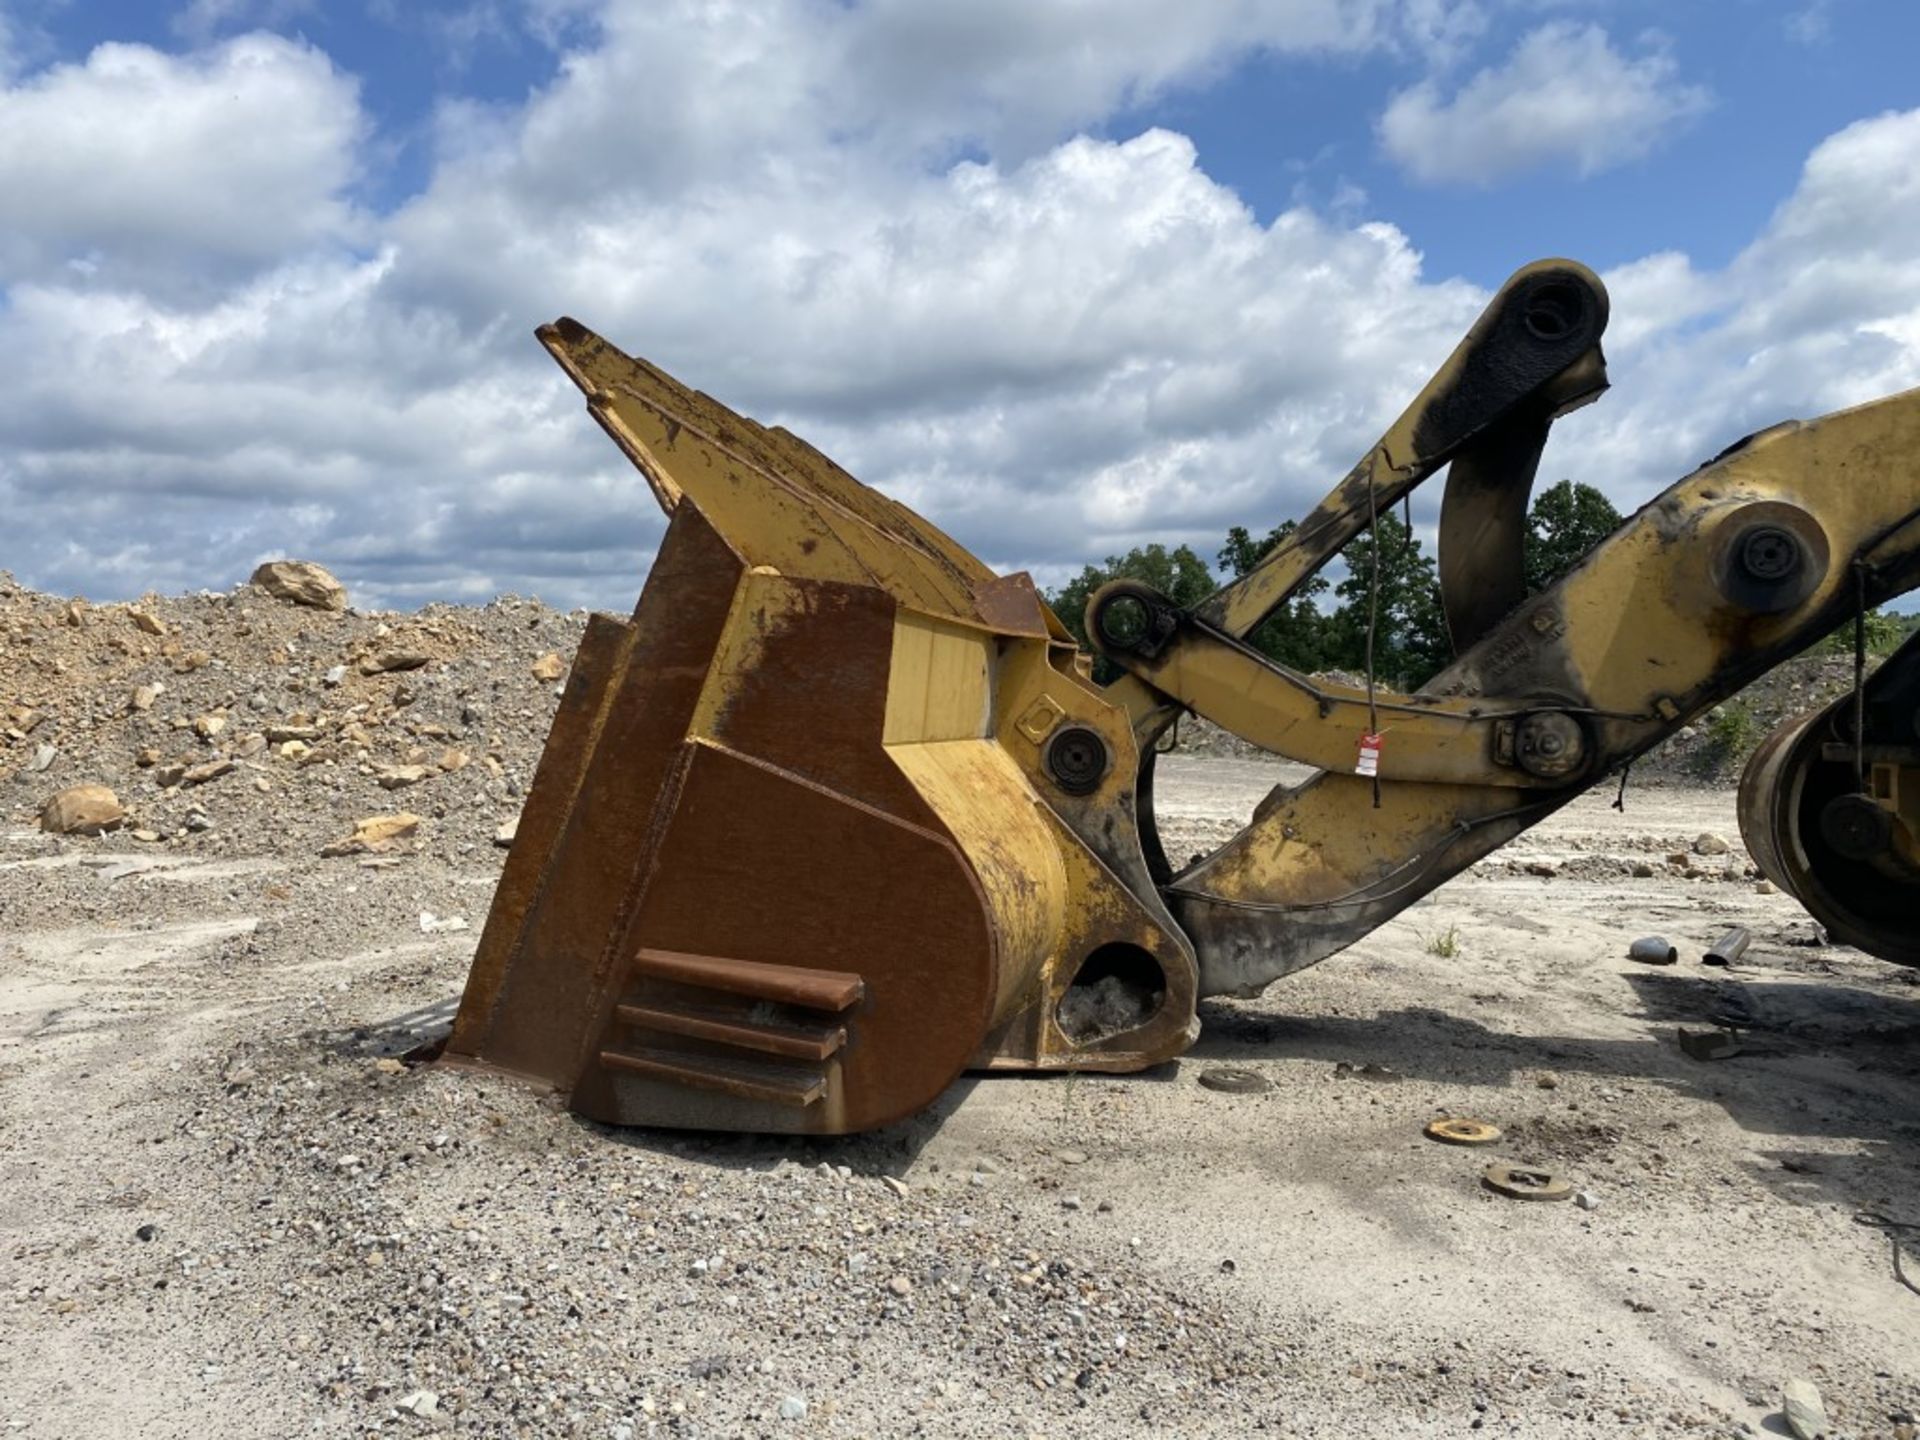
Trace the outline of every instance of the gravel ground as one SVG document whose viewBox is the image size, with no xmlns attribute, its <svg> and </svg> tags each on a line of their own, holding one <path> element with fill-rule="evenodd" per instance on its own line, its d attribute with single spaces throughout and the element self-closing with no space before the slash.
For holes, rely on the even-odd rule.
<svg viewBox="0 0 1920 1440">
<path fill-rule="evenodd" d="M 1778 1433 L 1781 1383 L 1811 1378 L 1843 1435 L 1901 1437 L 1920 1396 L 1920 1297 L 1896 1283 L 1886 1234 L 1854 1222 L 1862 1210 L 1919 1220 L 1920 996 L 1912 973 L 1822 943 L 1802 912 L 1701 835 L 1733 836 L 1730 792 L 1646 787 L 1580 801 L 1343 955 L 1248 1002 L 1209 1002 L 1194 1052 L 1145 1076 L 970 1079 L 909 1125 L 833 1143 L 602 1129 L 517 1083 L 402 1058 L 446 1028 L 499 868 L 493 830 L 512 815 L 553 703 L 532 662 L 570 649 L 579 621 L 520 600 L 399 618 L 299 611 L 247 593 L 153 603 L 164 638 L 107 609 L 68 626 L 58 601 L 0 587 L 0 706 L 46 712 L 0 755 L 0 1139 L 0 1427 L 45 1437 L 403 1434 L 640 1436 L 1723 1435 Z M 1170 758 L 1161 775 L 1171 848 L 1205 845 L 1239 823 L 1281 770 L 1258 760 Z M 177 796 L 133 758 L 143 744 L 209 758 L 305 708 L 332 748 L 318 764 L 265 755 Z M 115 785 L 132 819 L 99 838 L 44 836 L 29 823 L 46 791 L 83 780 Z M 1564 1170 L 1595 1206 L 1506 1201 L 1477 1183 L 1489 1154 Z M 320 847 L 399 798 L 424 822 L 390 854 L 320 857 Z M 324 681 L 358 646 L 439 646 L 421 671 Z M 1683 1056 L 1677 1026 L 1738 1017 L 1748 1052 L 1715 1064 Z M 1439 1113 L 1476 1115 L 1507 1132 L 1494 1152 L 1433 1145 L 1420 1132 Z M 474 761 L 390 793 L 377 769 L 449 745 Z M 1703 970 L 1698 953 L 1729 923 L 1756 934 L 1741 968 Z M 1626 962 L 1626 941 L 1657 929 L 1683 949 L 1671 970 Z M 1257 1070 L 1274 1088 L 1236 1096 L 1197 1083 L 1221 1064 Z M 152 711 L 128 711 L 119 696 L 157 677 L 171 688 Z M 239 734 L 200 738 L 191 720 L 223 702 Z M 221 657 L 176 676 L 166 641 Z M 45 742 L 60 752 L 48 770 L 20 773 Z"/>
</svg>

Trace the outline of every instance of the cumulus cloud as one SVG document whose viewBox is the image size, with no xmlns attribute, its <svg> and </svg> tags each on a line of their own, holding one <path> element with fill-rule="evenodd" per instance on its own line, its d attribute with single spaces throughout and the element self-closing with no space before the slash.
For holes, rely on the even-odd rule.
<svg viewBox="0 0 1920 1440">
<path fill-rule="evenodd" d="M 1584 177 L 1640 158 L 1711 103 L 1707 90 L 1681 82 L 1673 58 L 1656 47 L 1634 58 L 1620 53 L 1599 26 L 1556 21 L 1528 33 L 1504 64 L 1479 71 L 1449 97 L 1432 79 L 1396 94 L 1377 123 L 1384 151 L 1412 177 L 1425 184 L 1488 184 L 1522 173 L 1561 165 Z"/>
<path fill-rule="evenodd" d="M 186 57 L 171 56 L 140 45 L 102 44 L 81 64 L 61 64 L 0 89 L 0 190 L 11 202 L 0 235 L 0 284 L 43 278 L 70 269 L 154 285 L 271 265 L 313 244 L 352 233 L 356 220 L 345 195 L 364 128 L 355 85 L 314 48 L 256 33 Z"/>
<path fill-rule="evenodd" d="M 89 538 L 15 567 L 69 588 L 202 583 L 276 548 L 307 549 L 339 565 L 369 598 L 399 601 L 505 585 L 619 604 L 641 573 L 658 524 L 626 464 L 598 437 L 527 332 L 566 309 L 745 409 L 794 424 L 912 502 L 954 517 L 997 563 L 1065 566 L 1095 545 L 1160 531 L 1184 505 L 1207 512 L 1206 527 L 1287 464 L 1332 465 L 1329 428 L 1358 444 L 1381 395 L 1420 379 L 1402 344 L 1438 353 L 1474 305 L 1468 287 L 1419 287 L 1416 259 L 1397 232 L 1329 226 L 1301 211 L 1266 227 L 1200 169 L 1186 139 L 1157 131 L 1123 143 L 1079 139 L 955 163 L 947 153 L 989 131 L 1032 134 L 1194 70 L 1236 46 L 1365 47 L 1398 35 L 1397 7 L 1365 0 L 1280 4 L 1211 0 L 1157 27 L 1146 0 L 1112 7 L 1107 47 L 1025 5 L 984 16 L 975 6 L 729 6 L 688 2 L 609 6 L 591 44 L 565 55 L 557 80 L 514 111 L 448 107 L 436 173 L 424 194 L 374 226 L 375 255 L 294 235 L 297 256 L 206 297 L 107 276 L 40 273 L 15 286 L 0 338 L 15 353 L 51 353 L 55 334 L 73 331 L 68 358 L 0 399 L 0 491 L 44 530 Z M 1376 340 L 1368 317 L 1400 301 L 1403 343 Z M 913 56 L 928 74 L 920 95 L 887 91 Z M 1314 424 L 1268 414 L 1290 392 L 1320 413 Z M 1055 60 L 1085 73 L 1055 89 L 1030 83 Z M 145 53 L 148 69 L 209 66 Z M 942 8 L 941 54 L 920 53 Z M 1328 358 L 1353 353 L 1349 385 Z M 1297 283 L 1318 275 L 1318 304 Z"/>
<path fill-rule="evenodd" d="M 222 202 L 182 168 L 177 213 L 145 215 L 143 189 L 110 213 L 40 222 L 0 276 L 0 501 L 12 523 L 0 563 L 36 583 L 98 598 L 235 581 L 266 554 L 300 552 L 335 567 L 367 604 L 533 590 L 558 603 L 628 606 L 661 527 L 649 495 L 530 337 L 533 326 L 566 311 L 748 413 L 787 425 L 943 525 L 994 565 L 1057 582 L 1086 559 L 1150 539 L 1216 543 L 1228 524 L 1269 525 L 1317 499 L 1422 383 L 1487 298 L 1470 284 L 1425 276 L 1415 241 L 1391 227 L 1296 206 L 1265 222 L 1207 173 L 1184 136 L 1157 130 L 1113 140 L 1071 135 L 1077 120 L 1247 47 L 1415 47 L 1422 5 L 1199 3 L 1170 18 L 1164 45 L 1120 3 L 1116 47 L 1048 95 L 1020 82 L 1032 55 L 1071 51 L 1071 35 L 1033 6 L 998 12 L 1012 42 L 973 3 L 732 5 L 653 0 L 595 9 L 549 83 L 517 107 L 446 106 L 430 182 L 391 215 L 359 215 L 349 197 L 367 138 L 351 87 L 312 49 L 257 35 L 176 57 L 130 47 L 16 83 L 0 105 L 125 64 L 189 93 L 251 58 L 323 102 L 279 103 L 273 133 L 292 174 L 260 170 L 253 190 L 286 198 L 244 247 L 194 211 Z M 1563 468 L 1633 504 L 1748 427 L 1894 382 L 1914 367 L 1920 206 L 1908 158 L 1920 143 L 1920 112 L 1866 121 L 1823 144 L 1767 231 L 1724 271 L 1659 254 L 1616 271 L 1615 394 L 1567 421 Z M 870 75 L 882 55 L 906 60 L 939 20 L 944 73 L 913 84 Z M 50 128 L 76 193 L 122 163 Z M 551 35 L 578 35 L 575 0 L 546 0 Z M 89 97 L 115 115 L 135 102 L 109 84 Z"/>
<path fill-rule="evenodd" d="M 1659 307 L 1660 321 L 1637 330 L 1626 366 L 1615 366 L 1618 393 L 1561 425 L 1618 496 L 1642 500 L 1655 477 L 1673 478 L 1747 432 L 1787 418 L 1808 417 L 1920 385 L 1920 179 L 1910 158 L 1920 151 L 1920 109 L 1861 120 L 1825 140 L 1809 156 L 1797 186 L 1760 235 L 1722 272 L 1701 275 L 1665 256 L 1606 278 L 1619 284 L 1615 313 L 1630 299 L 1642 313 Z"/>
</svg>

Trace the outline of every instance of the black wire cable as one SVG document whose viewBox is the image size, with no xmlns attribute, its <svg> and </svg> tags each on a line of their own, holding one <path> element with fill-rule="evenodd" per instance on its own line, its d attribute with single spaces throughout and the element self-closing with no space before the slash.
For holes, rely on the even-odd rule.
<svg viewBox="0 0 1920 1440">
<path fill-rule="evenodd" d="M 1920 1223 L 1897 1221 L 1883 1214 L 1871 1211 L 1861 1211 L 1852 1216 L 1854 1223 L 1886 1233 L 1890 1244 L 1894 1274 L 1899 1283 L 1916 1294 L 1920 1294 L 1920 1285 L 1907 1276 L 1903 1268 L 1901 1234 L 1920 1234 Z"/>
<path fill-rule="evenodd" d="M 1365 669 L 1367 704 L 1369 713 L 1368 736 L 1379 737 L 1378 713 L 1375 697 L 1375 642 L 1377 627 L 1380 578 L 1380 547 L 1377 527 L 1378 513 L 1374 478 L 1370 471 L 1368 479 L 1368 524 L 1370 563 L 1369 608 L 1365 648 Z M 1376 749 L 1372 779 L 1372 807 L 1381 808 L 1381 785 L 1378 773 L 1379 753 Z"/>
</svg>

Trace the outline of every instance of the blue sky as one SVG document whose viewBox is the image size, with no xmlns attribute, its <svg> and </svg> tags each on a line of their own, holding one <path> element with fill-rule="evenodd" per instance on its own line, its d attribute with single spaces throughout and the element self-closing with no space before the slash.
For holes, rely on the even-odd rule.
<svg viewBox="0 0 1920 1440">
<path fill-rule="evenodd" d="M 1603 8 L 1609 31 L 1627 41 L 1654 31 L 1686 81 L 1710 91 L 1710 104 L 1639 161 L 1588 176 L 1550 165 L 1483 188 L 1413 183 L 1381 152 L 1373 130 L 1380 96 L 1419 77 L 1420 65 L 1389 56 L 1307 66 L 1249 56 L 1221 79 L 1118 117 L 1104 128 L 1114 134 L 1140 123 L 1168 125 L 1192 136 L 1209 171 L 1231 184 L 1265 217 L 1301 197 L 1323 206 L 1334 204 L 1344 181 L 1366 192 L 1365 211 L 1418 237 L 1429 269 L 1495 287 L 1516 266 L 1544 255 L 1571 254 L 1602 270 L 1666 248 L 1684 251 L 1702 265 L 1723 266 L 1748 242 L 1792 187 L 1804 158 L 1822 139 L 1856 119 L 1920 102 L 1913 57 L 1920 54 L 1920 6 L 1901 2 L 1771 5 L 1760 0 L 1683 0 L 1648 4 L 1623 1 Z"/>
<path fill-rule="evenodd" d="M 34 583 L 97 597 L 233 582 L 264 554 L 310 553 L 379 604 L 532 590 L 561 603 L 628 604 L 660 530 L 650 502 L 527 337 L 534 325 L 566 310 L 750 413 L 786 423 L 947 526 L 994 564 L 1056 583 L 1084 561 L 1147 539 L 1189 540 L 1210 551 L 1229 523 L 1263 528 L 1311 503 L 1406 400 L 1511 268 L 1544 254 L 1568 254 L 1602 269 L 1615 293 L 1612 395 L 1563 425 L 1548 463 L 1634 505 L 1746 429 L 1920 383 L 1920 7 L 1869 0 L 1186 0 L 511 0 L 426 4 L 387 0 L 0 0 L 0 288 L 0 499 L 16 523 L 0 564 Z"/>
</svg>

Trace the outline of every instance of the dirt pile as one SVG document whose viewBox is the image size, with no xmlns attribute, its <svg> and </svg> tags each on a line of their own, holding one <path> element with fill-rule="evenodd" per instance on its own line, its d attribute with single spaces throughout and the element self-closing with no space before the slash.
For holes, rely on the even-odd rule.
<svg viewBox="0 0 1920 1440">
<path fill-rule="evenodd" d="M 91 843 L 316 855 L 330 845 L 346 854 L 401 847 L 452 856 L 492 844 L 515 816 L 539 756 L 585 618 L 509 595 L 478 607 L 434 605 L 412 615 L 322 608 L 245 584 L 232 591 L 100 606 L 33 592 L 0 573 L 0 821 L 30 826 L 57 793 L 82 785 L 106 786 L 128 814 L 116 835 Z M 419 817 L 411 833 L 370 846 L 343 846 L 363 819 L 402 812 Z"/>
<path fill-rule="evenodd" d="M 1640 763 L 1648 773 L 1698 781 L 1735 780 L 1754 749 L 1780 724 L 1824 706 L 1850 691 L 1853 681 L 1852 656 L 1810 652 L 1778 668 L 1685 727 Z"/>
</svg>

